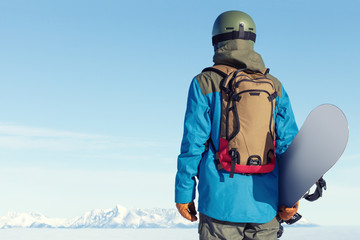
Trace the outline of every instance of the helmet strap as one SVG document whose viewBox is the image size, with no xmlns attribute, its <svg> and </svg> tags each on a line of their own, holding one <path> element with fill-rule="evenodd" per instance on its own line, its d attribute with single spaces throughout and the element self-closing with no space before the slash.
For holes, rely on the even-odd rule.
<svg viewBox="0 0 360 240">
<path fill-rule="evenodd" d="M 225 41 L 228 40 L 239 39 L 250 40 L 254 42 L 255 42 L 256 38 L 256 34 L 252 32 L 244 30 L 244 25 L 241 23 L 239 26 L 239 31 L 235 31 L 219 34 L 215 36 L 212 37 L 212 42 L 213 46 L 219 42 Z"/>
</svg>

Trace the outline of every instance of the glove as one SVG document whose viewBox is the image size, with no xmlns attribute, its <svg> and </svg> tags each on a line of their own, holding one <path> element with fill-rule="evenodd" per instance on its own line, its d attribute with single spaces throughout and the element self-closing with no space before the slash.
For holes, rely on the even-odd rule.
<svg viewBox="0 0 360 240">
<path fill-rule="evenodd" d="M 189 202 L 191 203 L 179 204 L 181 203 L 176 203 L 176 207 L 177 207 L 179 213 L 186 219 L 193 222 L 193 221 L 197 221 L 197 216 L 196 218 L 197 211 L 196 211 L 194 202 Z"/>
<path fill-rule="evenodd" d="M 278 212 L 278 216 L 283 220 L 286 221 L 290 219 L 297 213 L 299 205 L 299 202 L 297 202 L 292 208 L 288 208 L 285 206 L 281 206 Z"/>
</svg>

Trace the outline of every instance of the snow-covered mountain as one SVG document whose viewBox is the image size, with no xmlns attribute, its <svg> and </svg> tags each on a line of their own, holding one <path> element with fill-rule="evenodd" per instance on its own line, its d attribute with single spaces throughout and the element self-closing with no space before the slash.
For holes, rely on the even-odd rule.
<svg viewBox="0 0 360 240">
<path fill-rule="evenodd" d="M 192 223 L 184 219 L 177 213 L 176 209 L 128 209 L 118 204 L 114 209 L 104 210 L 94 210 L 86 213 L 80 217 L 75 219 L 68 227 L 73 228 L 163 228 L 186 227 L 192 227 L 196 226 L 196 223 Z"/>
<path fill-rule="evenodd" d="M 54 218 L 50 218 L 38 213 L 21 213 L 11 212 L 0 218 L 0 229 L 9 228 L 173 228 L 196 227 L 197 223 L 192 223 L 184 219 L 178 214 L 176 209 L 128 209 L 118 204 L 114 209 L 98 209 L 87 212 L 81 216 L 69 219 Z"/>
<path fill-rule="evenodd" d="M 161 209 L 157 208 L 151 209 L 128 209 L 118 204 L 114 209 L 98 209 L 87 212 L 81 216 L 69 219 L 55 218 L 50 218 L 38 213 L 23 213 L 9 212 L 6 216 L 0 217 L 0 229 L 11 228 L 186 228 L 197 227 L 197 223 L 190 222 L 180 216 L 176 209 Z M 304 225 L 308 226 L 312 224 L 304 218 L 294 225 Z"/>
</svg>

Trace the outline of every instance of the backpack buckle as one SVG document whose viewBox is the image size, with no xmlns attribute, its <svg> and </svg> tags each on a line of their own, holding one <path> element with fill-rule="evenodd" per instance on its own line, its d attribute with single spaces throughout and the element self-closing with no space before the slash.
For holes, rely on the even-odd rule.
<svg viewBox="0 0 360 240">
<path fill-rule="evenodd" d="M 274 92 L 274 93 L 269 96 L 268 95 L 268 99 L 271 103 L 275 98 L 276 100 L 277 95 L 278 97 L 277 92 Z"/>
<path fill-rule="evenodd" d="M 232 148 L 229 152 L 229 154 L 231 157 L 231 165 L 230 176 L 228 177 L 232 178 L 234 177 L 235 167 L 235 163 L 240 164 L 240 155 L 236 148 Z"/>
</svg>

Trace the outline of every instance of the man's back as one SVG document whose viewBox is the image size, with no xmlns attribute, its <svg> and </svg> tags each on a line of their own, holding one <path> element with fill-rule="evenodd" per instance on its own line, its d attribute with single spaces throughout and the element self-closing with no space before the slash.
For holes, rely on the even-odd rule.
<svg viewBox="0 0 360 240">
<path fill-rule="evenodd" d="M 222 105 L 222 97 L 220 86 L 223 76 L 215 72 L 206 71 L 197 75 L 191 83 L 188 96 L 187 108 L 185 116 L 184 133 L 181 148 L 181 152 L 178 158 L 178 167 L 175 190 L 175 201 L 180 209 L 183 204 L 191 203 L 195 199 L 196 185 L 196 178 L 198 178 L 199 204 L 198 209 L 201 214 L 217 221 L 237 223 L 250 223 L 265 224 L 274 219 L 278 210 L 278 168 L 276 163 L 273 171 L 265 174 L 240 174 L 236 173 L 231 177 L 229 171 L 217 168 L 216 153 L 219 149 L 220 131 L 221 120 L 223 116 Z M 221 21 L 216 20 L 214 26 L 215 37 L 213 41 L 215 50 L 214 59 L 215 65 L 227 65 L 237 69 L 244 68 L 254 71 L 263 71 L 265 66 L 260 55 L 254 51 L 253 47 L 255 27 L 249 19 L 243 22 L 237 23 L 237 29 L 223 30 Z M 284 152 L 298 131 L 287 93 L 277 79 L 268 74 L 266 76 L 274 83 L 277 94 L 274 112 L 275 132 L 275 154 L 276 158 Z M 240 19 L 248 16 L 241 12 L 231 11 L 222 15 L 230 14 L 231 19 L 235 14 Z M 205 145 L 210 138 L 214 145 L 210 144 L 208 149 L 205 149 Z M 216 29 L 217 25 L 221 26 L 221 30 Z M 238 36 L 246 36 L 239 40 Z M 229 35 L 231 39 L 226 39 Z M 217 38 L 218 34 L 222 37 Z"/>
</svg>

